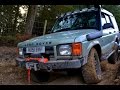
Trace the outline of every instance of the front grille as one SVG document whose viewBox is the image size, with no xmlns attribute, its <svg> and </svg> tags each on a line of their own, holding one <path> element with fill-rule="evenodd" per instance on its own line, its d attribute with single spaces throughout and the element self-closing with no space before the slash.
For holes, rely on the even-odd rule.
<svg viewBox="0 0 120 90">
<path fill-rule="evenodd" d="M 23 48 L 24 57 L 26 58 L 30 57 L 37 58 L 41 58 L 42 56 L 49 59 L 54 57 L 54 51 L 53 46 L 46 46 L 45 49 L 45 53 L 40 53 L 36 54 L 30 53 L 26 53 L 26 48 Z"/>
</svg>

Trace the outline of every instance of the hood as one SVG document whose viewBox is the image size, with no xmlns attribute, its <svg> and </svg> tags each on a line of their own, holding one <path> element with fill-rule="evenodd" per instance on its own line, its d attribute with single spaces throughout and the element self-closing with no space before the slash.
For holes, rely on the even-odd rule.
<svg viewBox="0 0 120 90">
<path fill-rule="evenodd" d="M 77 37 L 81 38 L 81 41 L 85 41 L 86 39 L 86 34 L 97 31 L 95 29 L 89 30 L 91 29 L 86 29 L 84 30 L 75 30 L 60 32 L 59 32 L 43 35 L 45 36 L 41 36 L 30 39 L 23 42 L 18 43 L 18 47 L 23 47 L 36 46 L 41 45 L 48 46 L 52 46 L 60 44 L 71 43 L 73 43 Z"/>
</svg>

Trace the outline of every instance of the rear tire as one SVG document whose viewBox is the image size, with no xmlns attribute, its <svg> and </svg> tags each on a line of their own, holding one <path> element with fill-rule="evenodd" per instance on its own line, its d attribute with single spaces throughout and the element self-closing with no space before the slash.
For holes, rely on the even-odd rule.
<svg viewBox="0 0 120 90">
<path fill-rule="evenodd" d="M 49 80 L 50 74 L 51 73 L 47 72 L 37 71 L 31 70 L 31 80 L 39 83 L 42 82 L 47 82 Z"/>
<path fill-rule="evenodd" d="M 118 52 L 119 48 L 117 47 L 116 51 L 108 58 L 108 62 L 112 64 L 116 64 L 118 60 L 118 55 L 119 57 Z"/>
<path fill-rule="evenodd" d="M 82 73 L 84 80 L 87 84 L 95 84 L 101 81 L 102 79 L 102 74 L 101 76 L 102 73 L 100 63 L 98 54 L 95 48 L 92 48 L 88 56 L 88 61 L 82 68 Z"/>
</svg>

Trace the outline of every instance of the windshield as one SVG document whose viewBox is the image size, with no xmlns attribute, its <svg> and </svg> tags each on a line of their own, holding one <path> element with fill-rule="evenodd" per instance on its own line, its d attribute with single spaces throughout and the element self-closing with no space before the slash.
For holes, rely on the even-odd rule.
<svg viewBox="0 0 120 90">
<path fill-rule="evenodd" d="M 73 14 L 69 15 L 59 18 L 56 22 L 52 30 L 52 32 L 66 31 L 69 30 L 84 29 L 97 29 L 98 25 L 97 27 L 96 20 L 97 22 L 96 18 L 97 20 L 97 15 L 95 11 L 93 12 L 88 12 Z"/>
</svg>

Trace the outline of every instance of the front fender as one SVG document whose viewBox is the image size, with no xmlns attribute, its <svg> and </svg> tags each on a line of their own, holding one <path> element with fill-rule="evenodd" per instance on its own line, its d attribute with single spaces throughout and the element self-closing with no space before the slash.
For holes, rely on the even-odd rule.
<svg viewBox="0 0 120 90">
<path fill-rule="evenodd" d="M 87 63 L 89 53 L 92 48 L 96 45 L 100 45 L 99 41 L 95 40 L 91 42 L 90 42 L 85 50 L 86 51 L 84 57 L 83 65 Z"/>
<path fill-rule="evenodd" d="M 92 41 L 88 46 L 87 51 L 87 55 L 88 55 L 91 49 L 92 48 L 96 45 L 100 45 L 99 41 L 95 40 L 96 41 Z"/>
</svg>

